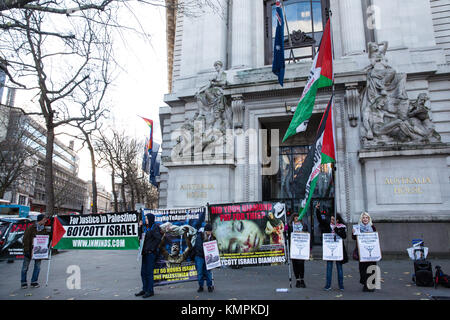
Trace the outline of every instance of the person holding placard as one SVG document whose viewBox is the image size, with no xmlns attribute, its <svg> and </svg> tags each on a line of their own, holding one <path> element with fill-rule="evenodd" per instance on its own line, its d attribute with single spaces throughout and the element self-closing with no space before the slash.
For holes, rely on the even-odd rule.
<svg viewBox="0 0 450 320">
<path fill-rule="evenodd" d="M 353 240 L 357 240 L 357 236 L 361 233 L 376 232 L 376 229 L 368 212 L 363 212 L 360 217 L 359 224 L 353 227 L 352 238 Z M 367 272 L 368 268 L 372 265 L 376 265 L 376 262 L 361 262 L 360 260 L 359 264 L 360 282 L 363 286 L 363 292 L 373 292 L 375 289 L 369 289 L 367 285 L 368 278 L 369 276 Z M 358 245 L 356 241 L 356 254 L 358 251 Z M 359 259 L 359 254 L 358 257 Z"/>
<path fill-rule="evenodd" d="M 305 260 L 295 259 L 291 259 L 295 278 L 296 278 L 296 287 L 299 288 L 306 288 L 306 287 L 304 280 L 304 275 L 305 271 L 304 264 Z M 296 214 L 291 217 L 289 225 L 289 230 L 288 228 L 289 233 L 295 233 L 308 232 L 308 230 L 307 226 L 303 224 L 301 220 L 299 220 L 299 216 Z"/>
<path fill-rule="evenodd" d="M 209 223 L 204 226 L 204 232 L 198 233 L 193 250 L 193 255 L 194 255 L 196 271 L 197 271 L 199 288 L 198 288 L 197 292 L 203 292 L 203 287 L 206 276 L 206 281 L 208 292 L 213 292 L 214 289 L 212 279 L 212 275 L 211 271 L 206 269 L 206 263 L 204 254 L 203 243 L 216 240 L 216 239 L 212 233 L 212 227 Z"/>
<path fill-rule="evenodd" d="M 330 224 L 328 229 L 326 233 L 331 233 L 343 239 L 346 239 L 347 229 L 341 216 L 338 212 L 335 217 L 331 216 L 330 220 Z M 342 292 L 344 290 L 343 277 L 343 264 L 348 263 L 348 258 L 346 249 L 343 243 L 343 261 L 336 261 L 336 266 L 338 278 L 338 282 L 339 288 Z M 333 261 L 327 261 L 327 265 L 326 284 L 324 290 L 329 291 L 331 288 L 332 277 Z"/>
<path fill-rule="evenodd" d="M 23 240 L 24 248 L 24 257 L 23 264 L 21 272 L 21 288 L 24 289 L 28 288 L 27 281 L 27 274 L 30 263 L 32 259 L 33 247 L 34 238 L 38 235 L 45 235 L 50 236 L 49 232 L 45 229 L 45 225 L 47 221 L 47 217 L 43 214 L 37 216 L 36 223 L 29 226 L 26 230 L 24 234 Z M 30 287 L 37 288 L 41 286 L 37 283 L 40 271 L 41 259 L 34 259 L 34 267 L 32 275 Z"/>
</svg>

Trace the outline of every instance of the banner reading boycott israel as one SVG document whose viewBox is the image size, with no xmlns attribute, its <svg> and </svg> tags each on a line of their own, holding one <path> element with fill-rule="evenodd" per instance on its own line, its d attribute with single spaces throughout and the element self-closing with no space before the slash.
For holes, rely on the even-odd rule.
<svg viewBox="0 0 450 320">
<path fill-rule="evenodd" d="M 208 206 L 214 235 L 217 239 L 222 265 L 263 265 L 277 263 L 283 263 L 286 261 L 285 252 L 285 241 L 283 233 L 286 219 L 285 209 L 285 205 L 281 203 L 265 202 L 255 202 L 251 203 L 244 203 L 213 205 Z"/>
<path fill-rule="evenodd" d="M 83 250 L 139 250 L 138 227 L 139 217 L 138 212 L 134 212 L 111 213 L 100 214 L 82 215 L 58 216 L 54 218 L 52 244 L 53 248 L 64 250 L 78 249 Z"/>
<path fill-rule="evenodd" d="M 155 217 L 155 223 L 157 223 L 164 234 L 156 261 L 156 265 L 154 271 L 154 284 L 155 286 L 178 282 L 193 281 L 197 281 L 197 273 L 195 267 L 195 262 L 192 256 L 192 252 L 199 230 L 205 225 L 206 207 L 198 207 L 200 208 L 176 209 L 145 209 L 144 214 L 152 213 Z"/>
</svg>

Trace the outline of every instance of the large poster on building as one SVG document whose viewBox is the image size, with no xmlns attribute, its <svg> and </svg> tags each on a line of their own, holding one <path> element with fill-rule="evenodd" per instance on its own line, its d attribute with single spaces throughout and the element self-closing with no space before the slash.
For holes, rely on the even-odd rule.
<svg viewBox="0 0 450 320">
<path fill-rule="evenodd" d="M 23 259 L 24 257 L 23 238 L 26 228 L 34 223 L 27 219 L 22 219 L 15 221 L 8 221 L 4 220 L 0 221 L 0 260 L 14 260 Z"/>
<path fill-rule="evenodd" d="M 129 212 L 82 215 L 72 215 L 58 216 L 54 218 L 52 244 L 53 248 L 64 250 L 139 250 L 138 228 L 139 216 L 138 212 L 133 211 Z"/>
<path fill-rule="evenodd" d="M 254 202 L 250 203 L 243 203 L 212 205 L 208 206 L 214 235 L 217 239 L 221 262 L 223 266 L 244 265 L 264 265 L 276 263 L 282 263 L 286 262 L 285 251 L 284 229 L 286 220 L 286 214 L 285 205 L 281 203 L 265 202 Z"/>
<path fill-rule="evenodd" d="M 195 262 L 192 255 L 193 247 L 195 244 L 199 229 L 203 228 L 205 224 L 206 214 L 206 207 L 200 207 L 198 208 L 176 209 L 145 209 L 144 214 L 152 213 L 155 217 L 155 223 L 157 223 L 164 234 L 162 242 L 160 246 L 160 252 L 156 260 L 156 265 L 154 271 L 154 284 L 155 286 L 187 281 L 197 281 L 197 273 L 195 267 Z"/>
</svg>

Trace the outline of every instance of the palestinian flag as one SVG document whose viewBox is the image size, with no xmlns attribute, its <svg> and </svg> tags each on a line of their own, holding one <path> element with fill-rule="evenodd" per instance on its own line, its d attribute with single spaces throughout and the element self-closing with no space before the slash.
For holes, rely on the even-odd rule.
<svg viewBox="0 0 450 320">
<path fill-rule="evenodd" d="M 304 162 L 299 176 L 300 184 L 305 185 L 305 193 L 304 198 L 301 204 L 302 208 L 299 214 L 299 219 L 302 219 L 307 210 L 318 179 L 318 175 L 320 172 L 320 166 L 323 164 L 335 162 L 335 149 L 333 123 L 333 97 L 331 97 L 323 116 L 318 129 L 315 142 L 311 147 Z"/>
<path fill-rule="evenodd" d="M 319 50 L 315 57 L 308 81 L 305 87 L 293 117 L 286 133 L 283 139 L 283 142 L 295 134 L 305 131 L 306 129 L 314 107 L 317 91 L 320 88 L 332 86 L 334 80 L 333 73 L 333 58 L 330 25 L 330 20 L 328 20 L 322 38 Z"/>
</svg>

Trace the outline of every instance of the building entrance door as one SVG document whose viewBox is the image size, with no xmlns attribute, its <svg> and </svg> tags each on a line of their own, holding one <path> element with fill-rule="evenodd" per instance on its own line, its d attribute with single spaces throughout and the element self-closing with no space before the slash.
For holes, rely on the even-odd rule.
<svg viewBox="0 0 450 320">
<path fill-rule="evenodd" d="M 268 201 L 283 202 L 286 204 L 288 215 L 298 214 L 301 207 L 301 203 L 305 192 L 305 185 L 300 181 L 299 177 L 303 163 L 309 150 L 309 146 L 288 146 L 284 147 L 280 147 L 279 160 L 279 169 L 276 175 L 262 177 L 263 191 L 263 201 Z M 307 212 L 303 218 L 303 222 L 307 225 L 308 229 L 312 236 L 311 241 L 312 245 L 321 244 L 321 235 L 319 223 L 317 219 L 315 207 L 317 203 L 320 203 L 319 211 L 326 211 L 328 215 L 334 214 L 334 172 L 332 164 L 323 164 L 321 168 L 316 186 L 309 206 Z"/>
</svg>

